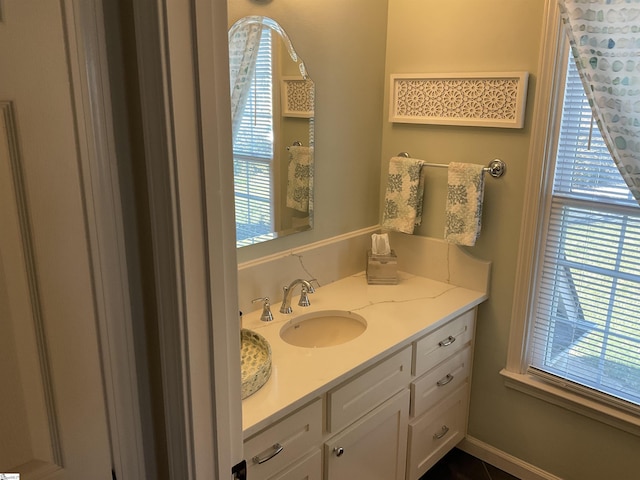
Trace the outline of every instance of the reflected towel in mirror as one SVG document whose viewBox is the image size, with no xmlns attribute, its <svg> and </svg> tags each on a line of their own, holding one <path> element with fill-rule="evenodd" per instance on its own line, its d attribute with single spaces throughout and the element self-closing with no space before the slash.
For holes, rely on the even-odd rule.
<svg viewBox="0 0 640 480">
<path fill-rule="evenodd" d="M 392 157 L 390 161 L 382 224 L 382 228 L 410 234 L 413 234 L 414 228 L 421 223 L 424 183 L 421 171 L 425 161 L 412 158 Z"/>
<path fill-rule="evenodd" d="M 310 183 L 313 172 L 311 166 L 311 147 L 293 145 L 288 147 L 289 157 L 287 187 L 286 206 L 305 213 L 309 212 Z"/>
<path fill-rule="evenodd" d="M 454 244 L 468 246 L 473 246 L 480 234 L 484 187 L 484 167 L 480 165 L 451 162 L 448 168 L 448 187 L 446 209 L 445 240 Z"/>
</svg>

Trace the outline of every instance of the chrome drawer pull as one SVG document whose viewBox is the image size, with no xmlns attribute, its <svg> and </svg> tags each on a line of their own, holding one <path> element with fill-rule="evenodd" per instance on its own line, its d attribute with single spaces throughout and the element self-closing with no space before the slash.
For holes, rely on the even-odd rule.
<svg viewBox="0 0 640 480">
<path fill-rule="evenodd" d="M 454 376 L 450 374 L 447 374 L 447 375 L 437 382 L 436 383 L 437 386 L 440 387 L 444 386 L 451 382 L 454 378 Z"/>
<path fill-rule="evenodd" d="M 342 447 L 334 447 L 333 452 L 334 450 L 335 455 L 338 457 L 342 456 L 344 453 L 344 448 Z"/>
<path fill-rule="evenodd" d="M 438 345 L 441 347 L 445 347 L 450 345 L 454 343 L 456 339 L 456 338 L 452 336 L 448 336 L 447 338 L 439 342 Z"/>
<path fill-rule="evenodd" d="M 443 425 L 441 431 L 442 432 L 436 433 L 433 436 L 433 438 L 437 440 L 442 438 L 448 433 L 449 429 L 446 425 Z"/>
<path fill-rule="evenodd" d="M 277 443 L 271 447 L 273 451 L 270 454 L 268 451 L 262 453 L 267 456 L 261 458 L 260 455 L 255 455 L 252 459 L 255 464 L 261 464 L 266 462 L 274 457 L 280 453 L 284 448 L 281 444 Z"/>
</svg>

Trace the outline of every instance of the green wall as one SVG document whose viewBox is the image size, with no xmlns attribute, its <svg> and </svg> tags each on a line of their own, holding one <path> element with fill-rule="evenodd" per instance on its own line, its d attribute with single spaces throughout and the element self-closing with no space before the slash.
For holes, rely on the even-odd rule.
<svg viewBox="0 0 640 480">
<path fill-rule="evenodd" d="M 381 183 L 381 196 L 385 184 L 384 175 L 389 157 L 408 150 L 413 157 L 444 163 L 455 161 L 486 164 L 493 158 L 500 158 L 508 164 L 507 175 L 500 179 L 486 178 L 482 233 L 476 245 L 467 249 L 471 254 L 493 262 L 490 299 L 479 308 L 469 428 L 469 435 L 562 478 L 574 480 L 635 478 L 640 470 L 640 439 L 634 436 L 505 387 L 499 372 L 505 366 L 510 325 L 519 237 L 527 168 L 540 41 L 542 32 L 544 0 L 461 0 L 444 2 L 440 0 L 390 0 L 388 17 L 386 75 L 401 73 L 434 73 L 527 71 L 531 73 L 525 126 L 522 130 L 493 128 L 392 124 L 386 121 L 388 96 L 385 95 L 385 118 L 382 129 L 383 179 Z M 415 233 L 439 238 L 443 237 L 446 190 L 446 169 L 432 169 L 426 182 L 424 223 Z"/>
<path fill-rule="evenodd" d="M 313 230 L 238 250 L 238 260 L 242 262 L 378 224 L 379 219 L 380 157 L 383 90 L 384 86 L 385 46 L 387 18 L 387 0 L 324 0 L 320 1 L 278 0 L 268 1 L 228 0 L 229 26 L 245 15 L 260 15 L 272 17 L 285 29 L 298 53 L 304 61 L 316 87 L 315 134 L 315 221 Z"/>
<path fill-rule="evenodd" d="M 314 230 L 239 250 L 240 262 L 378 224 L 389 158 L 404 150 L 414 157 L 442 163 L 457 161 L 484 164 L 497 157 L 508 164 L 507 175 L 500 179 L 486 178 L 482 234 L 475 247 L 467 248 L 470 254 L 493 262 L 490 299 L 480 307 L 475 351 L 469 434 L 481 441 L 566 480 L 631 479 L 640 471 L 640 438 L 505 387 L 499 372 L 505 366 L 527 169 L 545 0 L 329 0 L 323 1 L 275 0 L 268 2 L 229 0 L 230 25 L 243 15 L 269 15 L 278 21 L 288 32 L 316 84 L 316 221 Z M 388 123 L 388 79 L 390 74 L 417 73 L 494 72 L 525 71 L 530 73 L 525 128 L 519 129 L 396 124 Z M 446 169 L 432 169 L 426 181 L 424 222 L 415 234 L 439 238 L 443 236 L 446 187 Z"/>
</svg>

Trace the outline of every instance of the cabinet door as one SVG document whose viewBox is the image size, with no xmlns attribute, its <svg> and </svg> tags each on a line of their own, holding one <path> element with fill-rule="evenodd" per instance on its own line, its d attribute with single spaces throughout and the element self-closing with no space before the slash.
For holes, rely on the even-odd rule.
<svg viewBox="0 0 640 480">
<path fill-rule="evenodd" d="M 331 480 L 358 479 L 377 480 L 404 480 L 406 464 L 409 397 L 409 390 L 403 390 L 325 443 L 325 457 L 326 479 Z"/>
</svg>

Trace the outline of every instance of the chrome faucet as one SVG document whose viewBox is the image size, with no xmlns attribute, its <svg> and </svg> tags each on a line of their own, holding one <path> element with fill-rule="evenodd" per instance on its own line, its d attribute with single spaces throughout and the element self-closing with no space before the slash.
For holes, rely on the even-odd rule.
<svg viewBox="0 0 640 480">
<path fill-rule="evenodd" d="M 311 304 L 307 295 L 316 292 L 309 281 L 302 279 L 296 279 L 287 286 L 283 287 L 284 294 L 282 303 L 280 309 L 280 313 L 286 314 L 290 314 L 293 310 L 290 305 L 291 301 L 291 297 L 293 290 L 298 284 L 302 285 L 300 299 L 298 305 L 301 306 L 308 306 Z"/>
</svg>

